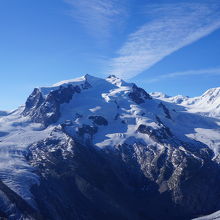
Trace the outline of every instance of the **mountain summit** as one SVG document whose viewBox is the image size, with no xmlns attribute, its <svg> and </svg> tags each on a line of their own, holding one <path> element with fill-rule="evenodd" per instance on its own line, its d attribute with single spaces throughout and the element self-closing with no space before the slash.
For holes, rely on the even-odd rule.
<svg viewBox="0 0 220 220">
<path fill-rule="evenodd" d="M 79 78 L 60 82 L 49 87 L 35 88 L 27 99 L 25 105 L 12 112 L 0 114 L 0 189 L 1 197 L 0 216 L 10 219 L 78 219 L 82 220 L 105 219 L 150 219 L 155 220 L 190 219 L 220 210 L 219 200 L 220 189 L 217 184 L 220 180 L 219 153 L 220 142 L 219 105 L 219 88 L 210 90 L 200 97 L 193 98 L 183 97 L 169 97 L 160 93 L 149 94 L 143 89 L 132 83 L 127 83 L 113 75 L 103 79 L 87 75 Z M 200 112 L 199 107 L 204 110 Z"/>
</svg>

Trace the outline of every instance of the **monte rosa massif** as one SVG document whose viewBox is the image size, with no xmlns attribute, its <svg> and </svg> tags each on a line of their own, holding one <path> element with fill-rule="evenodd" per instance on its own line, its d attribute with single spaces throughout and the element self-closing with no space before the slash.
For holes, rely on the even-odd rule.
<svg viewBox="0 0 220 220">
<path fill-rule="evenodd" d="M 24 106 L 10 112 L 0 111 L 0 219 L 19 220 L 115 220 L 163 220 L 218 219 L 220 206 L 220 88 L 210 89 L 201 96 L 193 98 L 182 96 L 170 97 L 164 94 L 156 92 L 150 94 L 133 83 L 127 83 L 113 75 L 103 79 L 86 75 L 80 78 L 61 82 L 49 87 L 35 88 L 28 98 Z"/>
</svg>

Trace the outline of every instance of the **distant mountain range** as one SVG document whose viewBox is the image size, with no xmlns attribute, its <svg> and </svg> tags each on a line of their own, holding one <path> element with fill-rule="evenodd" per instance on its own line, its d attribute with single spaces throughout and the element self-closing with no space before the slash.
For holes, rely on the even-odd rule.
<svg viewBox="0 0 220 220">
<path fill-rule="evenodd" d="M 191 98 L 184 96 L 180 95 L 172 97 L 166 95 L 161 93 L 156 92 L 151 94 L 153 97 L 164 101 L 173 103 L 181 105 L 185 107 L 188 111 L 192 113 L 196 113 L 212 117 L 216 117 L 219 118 L 220 116 L 220 87 L 216 88 L 212 88 L 207 91 L 201 96 L 193 98 Z"/>
<path fill-rule="evenodd" d="M 182 96 L 170 97 L 164 94 L 156 92 L 149 94 L 143 89 L 132 83 L 127 83 L 113 75 L 103 79 L 86 75 L 76 79 L 61 82 L 49 87 L 35 88 L 25 104 L 12 112 L 0 111 L 0 217 L 8 219 L 14 219 L 89 220 L 124 220 L 187 220 L 210 214 L 220 210 L 220 98 L 220 87 L 208 90 L 201 96 L 193 98 Z M 217 219 L 218 212 L 210 216 L 198 219 Z"/>
</svg>

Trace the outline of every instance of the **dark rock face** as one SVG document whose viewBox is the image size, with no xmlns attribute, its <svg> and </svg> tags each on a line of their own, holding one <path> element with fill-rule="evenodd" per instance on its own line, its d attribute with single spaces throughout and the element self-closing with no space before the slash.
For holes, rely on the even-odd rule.
<svg viewBox="0 0 220 220">
<path fill-rule="evenodd" d="M 146 99 L 151 99 L 151 96 L 143 89 L 138 87 L 134 84 L 132 88 L 133 91 L 128 94 L 129 98 L 133 101 L 138 104 L 144 103 Z"/>
<path fill-rule="evenodd" d="M 163 109 L 164 113 L 166 118 L 171 119 L 171 116 L 169 111 L 167 107 L 161 102 L 159 105 L 159 107 Z"/>
<path fill-rule="evenodd" d="M 47 142 L 34 146 L 30 149 L 33 155 L 29 162 L 36 166 L 37 166 L 42 177 L 41 185 L 32 189 L 33 193 L 37 195 L 37 203 L 45 219 L 94 219 L 98 220 L 105 219 L 139 219 L 138 214 L 134 211 L 132 207 L 135 203 L 135 200 L 132 196 L 131 190 L 125 180 L 120 178 L 105 156 L 103 152 L 96 151 L 93 147 L 83 146 L 70 140 L 70 144 L 72 145 L 72 153 L 64 151 L 67 147 L 59 142 L 48 144 L 49 139 Z M 116 159 L 115 165 L 120 169 L 123 165 L 120 161 L 119 165 Z M 57 150 L 53 152 L 50 152 L 50 148 L 56 146 L 57 146 Z"/>
<path fill-rule="evenodd" d="M 114 151 L 111 149 L 98 150 L 91 146 L 86 146 L 74 141 L 71 137 L 67 137 L 65 144 L 62 140 L 51 138 L 40 142 L 30 147 L 29 163 L 36 167 L 41 178 L 41 185 L 32 187 L 32 192 L 35 196 L 40 212 L 44 219 L 78 219 L 83 220 L 120 219 L 156 220 L 160 219 L 167 220 L 187 220 L 202 213 L 206 214 L 214 211 L 220 208 L 220 204 L 216 203 L 219 199 L 218 197 L 220 190 L 216 183 L 220 180 L 218 173 L 220 171 L 219 167 L 211 160 L 212 156 L 206 148 L 201 149 L 193 153 L 184 148 L 178 148 L 170 146 L 165 146 L 161 149 L 153 145 L 145 146 L 137 144 L 133 146 L 124 144 L 117 147 Z"/>
<path fill-rule="evenodd" d="M 0 182 L 0 196 L 1 194 L 0 201 L 0 219 L 4 220 L 11 219 L 42 219 L 42 217 L 39 213 L 38 211 L 33 208 L 25 201 L 21 198 L 14 192 L 9 188 L 1 181 Z M 13 203 L 13 205 L 9 204 L 12 203 Z"/>
<path fill-rule="evenodd" d="M 50 93 L 55 99 L 57 103 L 61 104 L 65 103 L 69 103 L 70 99 L 71 100 L 74 93 L 80 93 L 81 91 L 80 87 L 78 86 L 67 85 L 69 86 L 67 87 L 60 86 L 60 89 L 58 90 L 53 91 Z"/>
<path fill-rule="evenodd" d="M 74 93 L 80 93 L 82 89 L 78 86 L 76 86 L 68 85 L 68 87 L 64 87 L 62 86 L 57 90 L 52 91 L 44 98 L 41 93 L 39 89 L 35 89 L 33 92 L 29 97 L 26 102 L 25 109 L 23 113 L 24 116 L 30 116 L 33 122 L 41 123 L 45 126 L 47 126 L 57 121 L 60 115 L 60 105 L 66 103 L 68 103 L 72 98 Z M 89 84 L 88 83 L 84 85 L 84 89 L 88 88 Z"/>
<path fill-rule="evenodd" d="M 98 131 L 98 128 L 96 126 L 92 126 L 84 124 L 83 125 L 82 127 L 78 129 L 78 132 L 79 136 L 85 136 L 83 135 L 88 134 L 92 136 L 93 135 Z"/>
<path fill-rule="evenodd" d="M 163 125 L 161 125 L 159 129 L 156 129 L 156 130 L 151 127 L 141 124 L 138 128 L 137 131 L 141 133 L 146 134 L 151 138 L 158 143 L 167 143 L 171 140 L 173 136 L 169 129 L 170 128 L 168 128 Z"/>
<path fill-rule="evenodd" d="M 24 114 L 28 114 L 29 111 L 33 108 L 38 108 L 44 101 L 44 99 L 39 89 L 35 88 L 31 95 L 28 98 L 25 104 L 25 107 Z"/>
<path fill-rule="evenodd" d="M 108 125 L 108 122 L 104 117 L 100 116 L 89 116 L 89 120 L 90 118 L 96 125 L 100 125 L 101 127 L 101 125 L 106 126 Z"/>
</svg>

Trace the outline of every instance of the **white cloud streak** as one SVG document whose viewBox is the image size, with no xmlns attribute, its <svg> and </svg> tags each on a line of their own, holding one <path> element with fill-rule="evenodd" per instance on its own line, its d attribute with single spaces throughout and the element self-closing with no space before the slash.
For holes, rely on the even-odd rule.
<svg viewBox="0 0 220 220">
<path fill-rule="evenodd" d="M 220 77 L 220 68 L 213 68 L 209 69 L 193 70 L 191 70 L 179 72 L 170 73 L 162 75 L 159 76 L 151 79 L 146 80 L 145 82 L 148 83 L 152 83 L 157 82 L 163 80 L 179 77 L 184 76 L 200 75 L 204 75 L 206 76 L 210 75 L 217 76 L 219 75 Z"/>
<path fill-rule="evenodd" d="M 63 0 L 70 5 L 71 5 L 71 13 L 70 13 L 73 18 L 85 26 L 90 33 L 95 36 L 98 37 L 102 38 L 109 37 L 113 28 L 120 24 L 119 18 L 122 18 L 126 15 L 124 4 L 124 0 Z"/>
<path fill-rule="evenodd" d="M 155 64 L 160 61 L 165 57 L 185 46 L 186 46 L 194 42 L 220 28 L 220 2 L 211 0 L 207 1 L 202 1 L 202 3 L 186 3 L 151 5 L 146 8 L 146 15 L 150 20 L 129 36 L 127 41 L 117 53 L 117 57 L 110 60 L 109 70 L 108 74 L 114 74 L 122 78 L 131 78 L 148 69 Z"/>
</svg>

